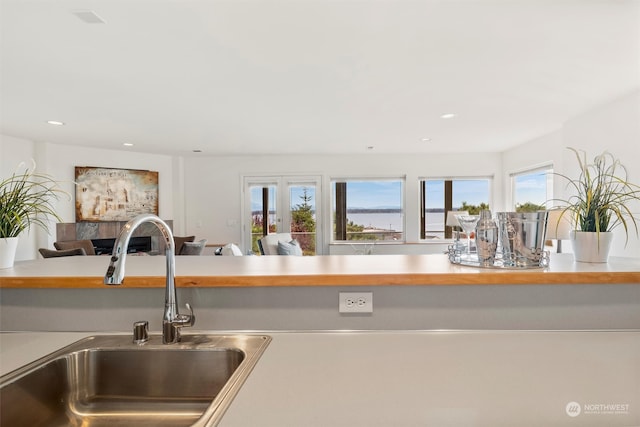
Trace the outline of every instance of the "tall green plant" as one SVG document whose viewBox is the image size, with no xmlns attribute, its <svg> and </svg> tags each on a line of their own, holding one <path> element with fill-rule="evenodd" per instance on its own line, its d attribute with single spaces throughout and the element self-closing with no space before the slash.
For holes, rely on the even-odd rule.
<svg viewBox="0 0 640 427">
<path fill-rule="evenodd" d="M 563 215 L 569 213 L 576 230 L 580 231 L 601 233 L 612 230 L 619 226 L 624 227 L 627 243 L 630 225 L 638 236 L 638 222 L 640 218 L 636 218 L 629 207 L 632 202 L 640 202 L 640 186 L 629 182 L 627 170 L 623 164 L 610 153 L 606 151 L 595 157 L 592 163 L 588 163 L 585 151 L 567 148 L 574 152 L 580 168 L 580 173 L 577 179 L 572 179 L 563 174 L 555 173 L 567 180 L 567 187 L 571 189 L 574 194 L 567 199 L 553 199 L 564 204 Z"/>
<path fill-rule="evenodd" d="M 47 219 L 51 217 L 59 221 L 61 220 L 54 209 L 53 200 L 59 200 L 60 196 L 68 194 L 60 188 L 58 182 L 48 175 L 35 173 L 35 164 L 32 170 L 27 169 L 22 173 L 16 173 L 0 182 L 0 238 L 16 237 L 25 230 L 29 229 L 33 225 L 38 226 L 47 231 Z"/>
</svg>

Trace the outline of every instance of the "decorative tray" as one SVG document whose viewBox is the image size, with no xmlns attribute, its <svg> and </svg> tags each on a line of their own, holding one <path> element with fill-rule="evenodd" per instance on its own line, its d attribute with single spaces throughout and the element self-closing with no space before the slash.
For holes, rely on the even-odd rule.
<svg viewBox="0 0 640 427">
<path fill-rule="evenodd" d="M 516 261 L 513 266 L 504 262 L 502 254 L 499 250 L 496 254 L 496 257 L 493 263 L 484 263 L 479 261 L 476 252 L 466 253 L 466 247 L 458 245 L 450 245 L 447 252 L 446 252 L 451 263 L 453 264 L 478 268 L 509 270 L 542 269 L 549 266 L 549 251 L 542 251 L 540 255 L 539 265 L 532 265 L 528 260 L 521 262 Z"/>
</svg>

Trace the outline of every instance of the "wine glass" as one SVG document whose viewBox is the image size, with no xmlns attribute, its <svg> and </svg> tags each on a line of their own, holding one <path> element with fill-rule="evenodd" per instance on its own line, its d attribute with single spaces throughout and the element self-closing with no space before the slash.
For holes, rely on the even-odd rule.
<svg viewBox="0 0 640 427">
<path fill-rule="evenodd" d="M 475 231 L 476 226 L 479 220 L 480 215 L 455 215 L 461 227 L 465 233 L 467 237 L 467 257 L 469 257 L 471 253 L 471 233 Z"/>
</svg>

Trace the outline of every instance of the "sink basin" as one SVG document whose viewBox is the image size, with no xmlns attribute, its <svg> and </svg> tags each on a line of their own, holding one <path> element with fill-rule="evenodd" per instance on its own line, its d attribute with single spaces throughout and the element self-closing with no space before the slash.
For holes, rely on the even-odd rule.
<svg viewBox="0 0 640 427">
<path fill-rule="evenodd" d="M 270 341 L 268 336 L 183 335 L 181 343 L 163 346 L 161 336 L 151 336 L 149 341 L 141 345 L 133 344 L 130 335 L 100 335 L 79 341 L 0 378 L 0 425 L 9 426 L 215 426 Z"/>
</svg>

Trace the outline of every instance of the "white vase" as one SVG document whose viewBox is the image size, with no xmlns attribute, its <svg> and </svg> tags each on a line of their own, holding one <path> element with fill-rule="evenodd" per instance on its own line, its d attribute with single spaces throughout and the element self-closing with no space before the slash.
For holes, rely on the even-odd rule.
<svg viewBox="0 0 640 427">
<path fill-rule="evenodd" d="M 608 262 L 611 243 L 613 239 L 613 232 L 587 232 L 571 230 L 570 237 L 573 249 L 575 261 L 579 262 L 600 263 L 604 263 Z"/>
<path fill-rule="evenodd" d="M 10 237 L 8 238 L 0 238 L 0 269 L 10 268 L 13 267 L 15 259 L 16 251 L 18 243 L 18 237 Z"/>
</svg>

